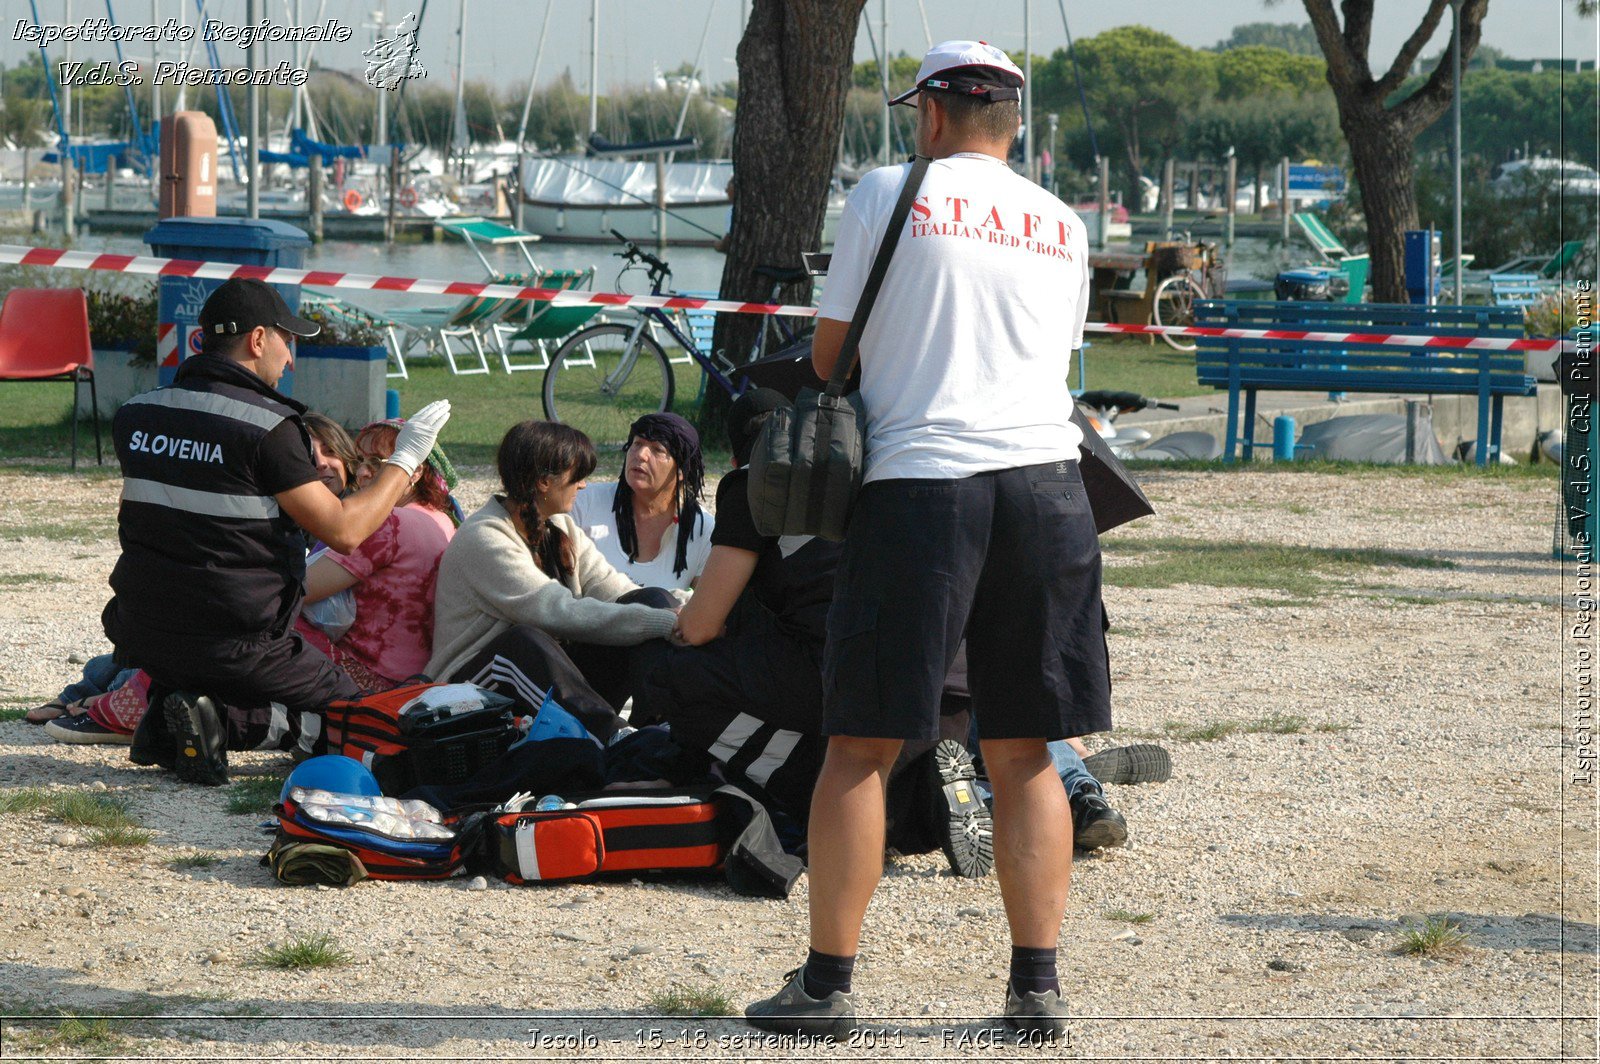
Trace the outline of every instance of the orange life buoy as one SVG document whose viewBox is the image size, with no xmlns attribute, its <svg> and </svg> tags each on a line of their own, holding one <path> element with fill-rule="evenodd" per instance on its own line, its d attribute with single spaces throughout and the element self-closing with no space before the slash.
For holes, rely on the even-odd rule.
<svg viewBox="0 0 1600 1064">
<path fill-rule="evenodd" d="M 415 207 L 418 201 L 418 195 L 414 186 L 406 186 L 399 191 L 398 200 L 401 206 L 408 208 Z"/>
<path fill-rule="evenodd" d="M 352 211 L 359 209 L 362 206 L 363 198 L 360 192 L 354 189 L 350 189 L 345 192 L 343 199 L 343 204 L 347 210 Z"/>
</svg>

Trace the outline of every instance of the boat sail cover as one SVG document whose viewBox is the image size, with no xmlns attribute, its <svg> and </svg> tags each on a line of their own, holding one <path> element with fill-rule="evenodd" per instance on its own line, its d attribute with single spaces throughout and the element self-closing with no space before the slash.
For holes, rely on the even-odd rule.
<svg viewBox="0 0 1600 1064">
<path fill-rule="evenodd" d="M 524 167 L 524 191 L 527 202 L 557 206 L 636 206 L 656 202 L 656 164 L 652 161 L 554 157 L 525 159 Z M 666 164 L 666 202 L 675 206 L 728 203 L 725 188 L 734 171 L 730 161 L 678 162 Z"/>
</svg>

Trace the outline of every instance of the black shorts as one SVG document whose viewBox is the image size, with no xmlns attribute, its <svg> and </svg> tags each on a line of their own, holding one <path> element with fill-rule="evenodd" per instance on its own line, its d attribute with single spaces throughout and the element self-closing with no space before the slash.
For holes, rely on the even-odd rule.
<svg viewBox="0 0 1600 1064">
<path fill-rule="evenodd" d="M 1105 634 L 1108 623 L 1101 599 L 1101 560 L 1097 534 L 1076 462 L 1067 461 L 980 474 L 960 479 L 901 479 L 872 482 L 863 489 L 851 521 L 828 625 L 824 670 L 825 734 L 872 738 L 937 739 L 941 692 L 959 643 L 965 636 L 973 711 L 984 739 L 1065 738 L 1110 729 L 1110 683 Z"/>
</svg>

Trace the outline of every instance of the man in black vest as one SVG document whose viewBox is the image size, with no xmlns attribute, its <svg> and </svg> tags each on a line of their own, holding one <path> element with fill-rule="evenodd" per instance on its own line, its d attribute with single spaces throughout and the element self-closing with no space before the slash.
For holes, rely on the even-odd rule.
<svg viewBox="0 0 1600 1064">
<path fill-rule="evenodd" d="M 235 747 L 284 738 L 300 720 L 303 740 L 321 728 L 315 713 L 332 700 L 360 694 L 350 678 L 292 631 L 304 591 L 306 533 L 340 552 L 350 552 L 376 530 L 404 494 L 450 413 L 447 400 L 426 406 L 403 426 L 394 453 L 368 487 L 341 500 L 318 479 L 301 415 L 307 407 L 274 389 L 293 361 L 290 339 L 315 335 L 320 326 L 294 316 L 274 288 L 258 280 L 233 279 L 220 286 L 202 307 L 203 351 L 182 363 L 172 386 L 134 396 L 115 416 L 112 432 L 124 479 L 118 526 L 122 552 L 110 579 L 114 595 L 102 616 L 118 662 L 152 675 L 151 704 L 130 751 L 134 762 L 174 768 L 181 779 L 212 785 L 225 782 L 230 722 Z M 257 717 L 247 726 L 225 719 L 213 699 L 238 707 L 286 706 L 287 715 Z"/>
</svg>

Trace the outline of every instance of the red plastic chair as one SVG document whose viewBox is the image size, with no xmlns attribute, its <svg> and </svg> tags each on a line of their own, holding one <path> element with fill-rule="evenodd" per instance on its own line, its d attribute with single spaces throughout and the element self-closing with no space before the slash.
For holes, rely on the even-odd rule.
<svg viewBox="0 0 1600 1064">
<path fill-rule="evenodd" d="M 104 464 L 85 293 L 78 289 L 14 289 L 7 294 L 0 309 L 0 381 L 42 381 L 71 380 L 74 385 L 72 417 L 72 469 L 76 470 L 78 443 L 78 405 L 82 383 L 89 383 L 98 464 Z"/>
</svg>

